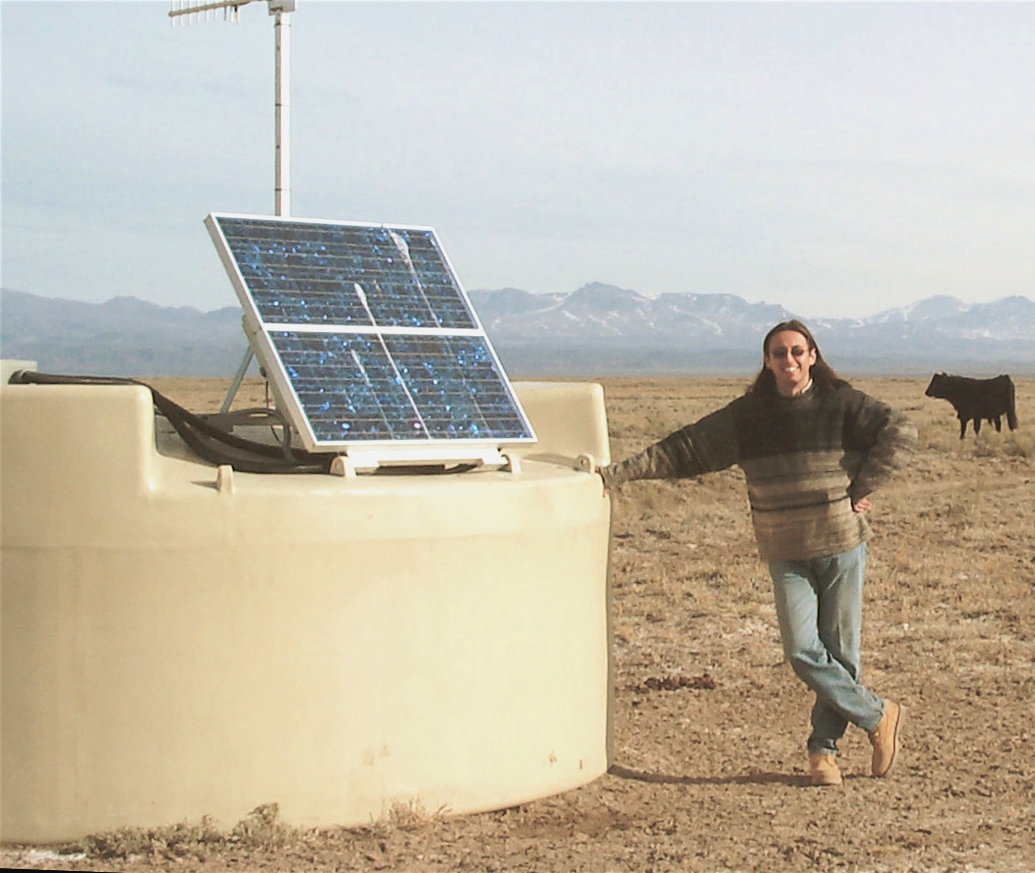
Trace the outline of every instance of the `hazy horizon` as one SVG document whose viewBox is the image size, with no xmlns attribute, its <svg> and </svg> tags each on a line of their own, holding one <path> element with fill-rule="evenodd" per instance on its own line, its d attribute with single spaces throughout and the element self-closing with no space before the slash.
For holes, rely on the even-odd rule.
<svg viewBox="0 0 1035 873">
<path fill-rule="evenodd" d="M 123 294 L 115 295 L 105 300 L 86 301 L 60 295 L 42 295 L 19 288 L 2 287 L 4 291 L 29 294 L 43 299 L 103 305 L 119 298 L 128 298 L 162 307 L 173 308 L 183 307 L 195 309 L 203 313 L 214 312 L 222 309 L 239 307 L 239 302 L 236 297 L 221 305 L 206 309 L 189 304 L 163 303 L 147 299 L 134 294 Z M 837 316 L 826 316 L 805 312 L 794 312 L 802 317 L 827 320 L 838 319 L 864 320 L 884 312 L 913 307 L 932 298 L 925 298 L 865 313 L 856 313 Z M 499 288 L 465 288 L 466 293 L 491 293 L 511 289 L 544 296 L 551 294 L 568 295 L 586 286 L 596 284 L 615 286 L 611 283 L 594 281 L 585 283 L 568 291 L 546 292 L 537 292 L 506 285 Z M 1035 297 L 1027 295 L 1007 295 L 996 300 L 983 300 L 976 303 L 957 298 L 952 295 L 931 295 L 952 297 L 969 308 L 980 305 L 986 305 L 998 302 L 1010 296 L 1020 296 L 1035 303 Z M 795 311 L 779 300 L 747 300 L 739 295 L 732 295 L 751 303 L 759 303 L 782 306 L 790 311 Z M 624 290 L 631 291 L 649 299 L 656 299 L 661 294 L 647 294 L 635 288 L 621 288 Z M 666 293 L 684 293 L 691 294 L 700 292 L 662 292 Z M 717 295 L 725 292 L 713 292 Z"/>
</svg>

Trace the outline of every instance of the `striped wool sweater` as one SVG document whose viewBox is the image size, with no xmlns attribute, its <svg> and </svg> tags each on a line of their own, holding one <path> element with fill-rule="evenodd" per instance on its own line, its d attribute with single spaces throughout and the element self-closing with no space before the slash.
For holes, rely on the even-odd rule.
<svg viewBox="0 0 1035 873">
<path fill-rule="evenodd" d="M 738 466 L 744 471 L 755 534 L 761 558 L 769 562 L 800 560 L 845 552 L 870 539 L 871 531 L 863 514 L 852 510 L 853 503 L 870 494 L 887 481 L 916 437 L 916 429 L 902 413 L 844 383 L 832 390 L 822 391 L 813 386 L 797 397 L 760 398 L 748 393 L 725 407 L 673 433 L 633 457 L 600 469 L 606 485 L 615 486 L 631 480 L 685 478 Z"/>
</svg>

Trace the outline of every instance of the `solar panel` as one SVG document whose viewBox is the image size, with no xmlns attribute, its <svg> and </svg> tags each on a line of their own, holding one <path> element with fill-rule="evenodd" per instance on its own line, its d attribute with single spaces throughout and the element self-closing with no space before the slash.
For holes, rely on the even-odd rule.
<svg viewBox="0 0 1035 873">
<path fill-rule="evenodd" d="M 471 447 L 491 447 L 535 441 L 535 436 L 484 331 L 432 228 L 212 213 L 205 222 L 245 311 L 245 330 L 284 411 L 310 451 L 382 451 L 386 459 L 421 455 L 420 447 L 439 450 L 435 457 L 469 456 Z"/>
</svg>

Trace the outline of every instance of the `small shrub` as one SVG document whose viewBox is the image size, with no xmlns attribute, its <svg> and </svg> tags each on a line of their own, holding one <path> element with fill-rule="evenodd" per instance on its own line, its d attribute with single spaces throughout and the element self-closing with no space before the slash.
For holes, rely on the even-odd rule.
<svg viewBox="0 0 1035 873">
<path fill-rule="evenodd" d="M 151 829 L 126 828 L 90 835 L 79 844 L 80 850 L 90 858 L 110 860 L 126 860 L 135 856 L 161 856 L 169 858 L 180 858 L 190 855 L 203 858 L 210 851 L 225 844 L 225 837 L 215 826 L 212 818 L 205 816 L 197 825 L 183 822 Z"/>
<path fill-rule="evenodd" d="M 82 850 L 88 857 L 100 859 L 126 859 L 144 854 L 149 851 L 152 842 L 149 834 L 140 829 L 134 828 L 122 828 L 117 830 L 90 835 L 83 840 L 80 845 Z"/>
<path fill-rule="evenodd" d="M 183 822 L 149 829 L 135 828 L 123 828 L 91 835 L 68 849 L 84 852 L 89 858 L 107 860 L 125 860 L 141 856 L 177 859 L 192 856 L 202 859 L 211 852 L 231 845 L 238 848 L 279 848 L 301 833 L 279 821 L 279 806 L 275 802 L 258 806 L 233 827 L 229 834 L 219 831 L 211 817 L 206 816 L 198 823 Z"/>
<path fill-rule="evenodd" d="M 279 820 L 279 805 L 275 803 L 261 804 L 234 826 L 229 835 L 229 841 L 253 848 L 268 848 L 282 845 L 293 830 Z"/>
<path fill-rule="evenodd" d="M 446 812 L 445 806 L 432 814 L 428 813 L 419 799 L 412 799 L 407 802 L 393 802 L 384 817 L 389 825 L 401 830 L 412 831 L 421 829 Z"/>
</svg>

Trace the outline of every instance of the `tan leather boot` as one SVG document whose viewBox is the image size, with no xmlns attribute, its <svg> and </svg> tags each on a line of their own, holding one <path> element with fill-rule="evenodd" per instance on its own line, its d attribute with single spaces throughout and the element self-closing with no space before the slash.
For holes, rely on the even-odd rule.
<svg viewBox="0 0 1035 873">
<path fill-rule="evenodd" d="M 883 777 L 890 771 L 896 760 L 899 748 L 899 734 L 903 719 L 904 710 L 901 706 L 891 701 L 886 701 L 884 713 L 877 727 L 869 736 L 873 749 L 871 765 L 871 774 L 876 777 Z"/>
<path fill-rule="evenodd" d="M 811 753 L 809 757 L 811 780 L 812 786 L 819 786 L 838 785 L 842 784 L 842 776 L 837 764 L 835 756 L 831 754 Z"/>
</svg>

